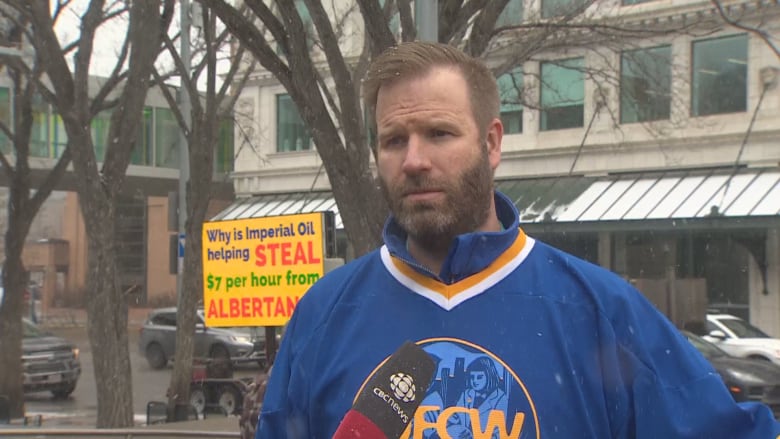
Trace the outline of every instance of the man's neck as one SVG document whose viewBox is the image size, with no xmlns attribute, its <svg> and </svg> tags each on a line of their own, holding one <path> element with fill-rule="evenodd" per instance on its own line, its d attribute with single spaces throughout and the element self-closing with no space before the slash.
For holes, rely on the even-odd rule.
<svg viewBox="0 0 780 439">
<path fill-rule="evenodd" d="M 448 255 L 449 249 L 455 237 L 447 240 L 438 246 L 425 245 L 409 236 L 406 243 L 409 254 L 413 256 L 416 261 L 433 273 L 437 274 L 441 273 L 443 264 Z M 474 231 L 476 232 L 497 232 L 505 229 L 493 211 L 483 226 Z"/>
</svg>

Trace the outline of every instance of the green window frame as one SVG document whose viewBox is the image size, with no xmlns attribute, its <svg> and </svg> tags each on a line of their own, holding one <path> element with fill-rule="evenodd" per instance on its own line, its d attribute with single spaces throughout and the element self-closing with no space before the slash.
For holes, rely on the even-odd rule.
<svg viewBox="0 0 780 439">
<path fill-rule="evenodd" d="M 60 157 L 66 148 L 68 142 L 68 138 L 62 118 L 59 114 L 54 114 L 49 119 L 51 124 L 50 131 L 52 133 L 49 157 Z"/>
<path fill-rule="evenodd" d="M 310 150 L 312 146 L 311 137 L 308 130 L 301 117 L 295 104 L 289 94 L 277 94 L 276 99 L 277 117 L 276 124 L 277 152 L 289 152 Z"/>
<path fill-rule="evenodd" d="M 155 166 L 159 167 L 179 169 L 179 152 L 180 128 L 171 109 L 166 108 L 154 107 L 154 132 L 155 154 Z"/>
<path fill-rule="evenodd" d="M 747 111 L 748 88 L 748 36 L 743 34 L 729 36 L 695 41 L 692 44 L 692 65 L 691 116 L 702 116 L 741 112 Z"/>
<path fill-rule="evenodd" d="M 234 126 L 232 118 L 226 118 L 221 121 L 219 125 L 217 153 L 215 164 L 217 173 L 228 173 L 234 171 Z"/>
<path fill-rule="evenodd" d="M 40 95 L 34 95 L 32 105 L 32 113 L 33 118 L 32 125 L 32 129 L 30 139 L 30 157 L 41 157 L 45 158 L 49 157 L 49 148 L 50 130 L 49 119 L 50 117 L 48 104 L 45 103 Z"/>
<path fill-rule="evenodd" d="M 584 58 L 574 58 L 541 63 L 541 78 L 540 101 L 541 107 L 540 130 L 544 131 L 580 127 L 584 126 L 584 76 L 583 72 Z"/>
<path fill-rule="evenodd" d="M 131 157 L 131 165 L 151 166 L 153 163 L 153 142 L 152 138 L 153 132 L 153 111 L 152 107 L 144 107 L 141 122 L 136 140 L 136 144 L 134 145 Z"/>
<path fill-rule="evenodd" d="M 671 46 L 666 45 L 621 52 L 620 101 L 620 117 L 621 123 L 633 123 L 669 119 L 671 108 L 671 85 L 672 81 Z"/>
<path fill-rule="evenodd" d="M 499 92 L 500 105 L 500 115 L 504 129 L 504 134 L 513 134 L 522 133 L 523 127 L 523 109 L 522 100 L 524 87 L 523 82 L 523 74 L 521 68 L 517 68 L 509 72 L 500 76 L 497 80 Z"/>
<path fill-rule="evenodd" d="M 93 141 L 93 145 L 97 161 L 101 162 L 105 159 L 105 154 L 108 144 L 108 139 L 110 126 L 111 112 L 107 110 L 104 110 L 97 114 L 91 121 L 91 132 Z"/>
</svg>

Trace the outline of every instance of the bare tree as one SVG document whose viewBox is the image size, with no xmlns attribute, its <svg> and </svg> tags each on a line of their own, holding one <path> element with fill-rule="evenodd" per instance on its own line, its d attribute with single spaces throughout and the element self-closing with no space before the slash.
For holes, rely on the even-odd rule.
<svg viewBox="0 0 780 439">
<path fill-rule="evenodd" d="M 0 164 L 9 182 L 8 221 L 5 237 L 5 259 L 2 272 L 3 276 L 4 301 L 0 310 L 0 349 L 4 354 L 0 360 L 0 394 L 8 396 L 10 404 L 9 410 L 12 417 L 20 417 L 24 415 L 22 368 L 22 349 L 24 294 L 29 279 L 22 258 L 24 245 L 34 218 L 64 173 L 70 161 L 70 153 L 66 148 L 53 167 L 37 185 L 33 185 L 29 160 L 30 154 L 30 143 L 33 121 L 33 99 L 38 93 L 41 75 L 39 55 L 33 52 L 31 60 L 15 56 L 4 61 L 4 65 L 13 83 L 11 121 L 0 121 L 0 130 L 12 147 L 12 158 L 0 151 Z M 22 34 L 29 30 L 19 16 L 5 9 L 0 9 L 4 20 L 10 24 L 9 31 L 17 33 L 20 43 Z M 14 42 L 15 38 L 3 38 L 3 45 Z M 53 98 L 41 89 L 46 100 Z"/>
<path fill-rule="evenodd" d="M 290 94 L 311 134 L 328 176 L 344 223 L 344 228 L 356 254 L 362 254 L 376 247 L 387 210 L 369 166 L 371 154 L 367 132 L 372 122 L 364 120 L 359 93 L 359 85 L 369 59 L 384 49 L 396 43 L 397 37 L 390 25 L 396 15 L 402 41 L 416 38 L 416 25 L 411 12 L 412 0 L 356 0 L 364 26 L 363 51 L 358 54 L 344 52 L 335 30 L 340 19 L 321 2 L 310 0 L 303 1 L 314 28 L 308 30 L 296 2 L 278 1 L 245 0 L 245 4 L 254 14 L 248 20 L 225 0 L 201 0 L 203 4 L 212 9 L 266 70 L 273 74 Z M 687 32 L 696 26 L 689 21 L 666 20 L 650 26 L 639 19 L 628 24 L 613 14 L 598 13 L 601 2 L 586 0 L 572 2 L 572 7 L 554 13 L 548 18 L 529 18 L 518 24 L 504 25 L 500 18 L 510 0 L 439 0 L 438 40 L 458 46 L 474 56 L 490 58 L 497 76 L 537 56 L 561 49 L 595 49 L 628 44 L 656 36 Z M 319 56 L 312 55 L 310 40 L 318 41 Z M 620 70 L 612 68 L 609 74 L 613 79 Z"/>
<path fill-rule="evenodd" d="M 240 91 L 254 67 L 254 63 L 242 64 L 245 50 L 240 46 L 231 54 L 227 71 L 221 79 L 218 69 L 218 55 L 229 47 L 229 32 L 218 27 L 215 15 L 208 10 L 204 10 L 199 23 L 195 23 L 200 31 L 196 43 L 198 61 L 192 66 L 186 65 L 171 38 L 165 37 L 165 46 L 174 62 L 176 72 L 181 81 L 181 92 L 189 95 L 191 105 L 189 114 L 183 114 L 181 106 L 169 88 L 160 86 L 165 98 L 187 140 L 190 178 L 187 183 L 186 206 L 186 228 L 187 243 L 184 260 L 182 289 L 177 301 L 177 328 L 174 366 L 168 391 L 168 419 L 175 420 L 177 407 L 188 407 L 194 349 L 193 336 L 196 329 L 195 318 L 198 301 L 202 299 L 203 281 L 201 258 L 202 254 L 202 230 L 212 193 L 215 151 L 219 144 L 219 131 L 221 122 L 232 119 L 233 108 Z M 229 367 L 230 361 L 229 353 L 212 352 L 213 355 L 227 354 L 227 358 L 219 358 L 221 367 Z M 197 88 L 201 79 L 205 79 L 205 90 L 201 93 Z M 241 78 L 233 83 L 242 66 Z M 156 72 L 156 78 L 161 81 L 163 75 Z"/>
<path fill-rule="evenodd" d="M 151 72 L 173 12 L 173 0 L 122 2 L 91 1 L 82 15 L 78 40 L 62 45 L 54 31 L 54 16 L 70 2 L 62 0 L 53 4 L 48 0 L 7 0 L 31 25 L 32 33 L 30 40 L 42 61 L 42 70 L 51 86 L 52 103 L 62 119 L 68 138 L 81 209 L 88 232 L 87 312 L 88 316 L 88 333 L 92 350 L 97 390 L 98 412 L 97 427 L 125 427 L 133 424 L 132 391 L 127 331 L 127 301 L 117 282 L 115 221 L 117 202 L 139 129 L 146 93 L 151 81 Z M 104 22 L 121 15 L 128 17 L 128 30 L 113 71 L 96 93 L 90 93 L 90 69 L 97 30 Z M 112 108 L 105 158 L 99 168 L 90 127 L 92 119 L 105 108 Z M 74 65 L 67 63 L 72 51 Z"/>
<path fill-rule="evenodd" d="M 310 53 L 313 35 L 306 27 L 295 2 L 275 2 L 275 12 L 264 1 L 245 1 L 252 14 L 248 19 L 227 2 L 220 0 L 206 0 L 202 3 L 215 12 L 239 41 L 250 51 L 261 65 L 273 74 L 288 91 L 311 133 L 334 191 L 349 240 L 359 255 L 376 247 L 387 210 L 369 166 L 371 153 L 368 147 L 358 87 L 360 75 L 354 72 L 351 64 L 342 53 L 334 25 L 321 1 L 305 1 L 319 42 L 336 92 L 325 86 L 325 78 Z M 388 41 L 393 41 L 385 21 L 379 29 L 386 29 Z"/>
</svg>

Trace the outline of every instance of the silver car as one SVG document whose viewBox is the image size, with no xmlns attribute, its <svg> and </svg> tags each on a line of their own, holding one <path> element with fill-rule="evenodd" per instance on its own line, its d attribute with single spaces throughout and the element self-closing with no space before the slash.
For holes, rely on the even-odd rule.
<svg viewBox="0 0 780 439">
<path fill-rule="evenodd" d="M 222 364 L 234 364 L 250 362 L 256 362 L 263 368 L 266 364 L 265 341 L 265 327 L 246 327 L 206 328 L 202 309 L 198 309 L 196 315 L 196 328 L 194 336 L 194 358 L 209 359 Z M 158 369 L 165 368 L 169 360 L 173 359 L 175 352 L 176 324 L 176 317 L 177 311 L 175 307 L 156 309 L 150 312 L 146 321 L 140 330 L 139 347 L 141 354 L 145 356 L 151 368 Z"/>
</svg>

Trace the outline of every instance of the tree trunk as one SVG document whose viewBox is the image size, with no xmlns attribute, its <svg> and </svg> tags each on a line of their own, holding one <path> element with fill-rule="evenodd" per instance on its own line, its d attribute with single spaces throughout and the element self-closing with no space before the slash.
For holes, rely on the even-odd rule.
<svg viewBox="0 0 780 439">
<path fill-rule="evenodd" d="M 192 130 L 188 142 L 190 161 L 190 179 L 187 185 L 187 219 L 185 228 L 186 246 L 184 259 L 182 292 L 177 299 L 177 327 L 175 360 L 168 395 L 168 415 L 170 420 L 174 415 L 175 407 L 189 404 L 194 346 L 193 337 L 195 330 L 196 310 L 203 293 L 202 256 L 202 235 L 203 225 L 210 200 L 213 171 L 213 147 L 216 143 L 216 122 L 203 120 L 197 121 L 193 118 Z"/>
<path fill-rule="evenodd" d="M 97 394 L 97 428 L 114 428 L 129 427 L 133 425 L 132 393 L 132 382 L 127 333 L 128 313 L 126 298 L 117 285 L 118 270 L 116 265 L 115 204 L 107 200 L 95 197 L 89 202 L 83 195 L 79 197 L 86 228 L 91 231 L 88 235 L 88 258 L 89 272 L 87 278 L 87 299 L 88 333 L 92 352 Z"/>
<path fill-rule="evenodd" d="M 22 359 L 22 345 L 23 333 L 22 318 L 25 314 L 24 294 L 29 277 L 22 261 L 22 255 L 25 239 L 29 231 L 32 215 L 26 215 L 29 186 L 29 175 L 17 172 L 13 176 L 9 190 L 8 211 L 8 225 L 5 238 L 5 261 L 3 265 L 2 279 L 4 290 L 4 297 L 0 312 L 0 357 L 0 387 L 8 398 L 10 415 L 14 419 L 24 416 L 24 403 Z M 31 301 L 31 307 L 35 304 Z"/>
<path fill-rule="evenodd" d="M 24 293 L 27 276 L 21 258 L 25 234 L 16 235 L 12 232 L 18 229 L 18 224 L 14 225 L 15 221 L 9 218 L 9 224 L 6 234 L 5 250 L 6 254 L 6 260 L 3 265 L 4 298 L 0 312 L 0 365 L 0 388 L 4 389 L 4 396 L 8 397 L 10 416 L 15 419 L 24 416 L 24 403 L 22 365 L 22 340 L 23 336 L 22 319 L 24 313 Z"/>
</svg>

